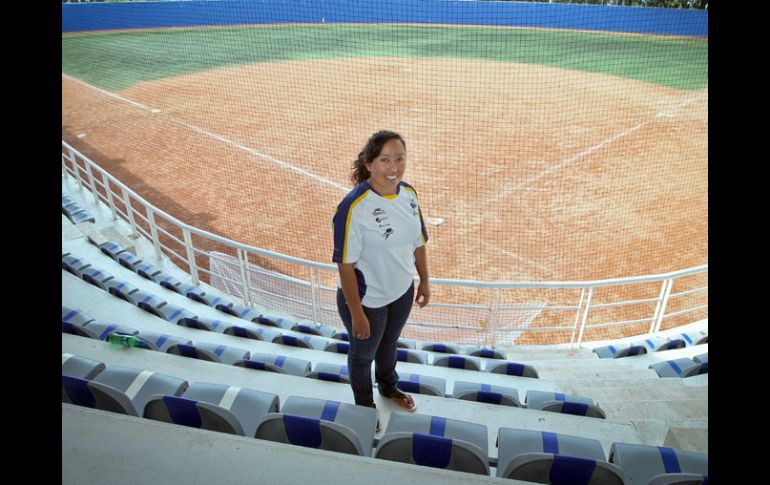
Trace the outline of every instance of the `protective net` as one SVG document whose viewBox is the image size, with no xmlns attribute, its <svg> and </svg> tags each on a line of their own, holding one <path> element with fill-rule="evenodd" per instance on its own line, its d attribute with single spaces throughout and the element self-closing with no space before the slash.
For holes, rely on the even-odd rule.
<svg viewBox="0 0 770 485">
<path fill-rule="evenodd" d="M 431 277 L 485 281 L 583 281 L 664 273 L 706 263 L 708 247 L 708 17 L 706 11 L 508 2 L 288 0 L 72 4 L 62 5 L 62 138 L 150 202 L 185 223 L 242 243 L 312 261 L 332 262 L 331 219 L 338 203 L 350 189 L 351 164 L 371 134 L 383 128 L 399 132 L 406 141 L 408 164 L 405 179 L 417 189 L 427 223 Z M 575 306 L 581 290 L 515 289 L 492 295 L 487 290 L 453 287 L 434 288 L 434 301 L 479 306 L 461 311 L 450 307 L 416 311 L 414 331 L 449 340 L 541 342 L 523 336 L 530 327 L 566 327 L 543 342 L 568 340 L 576 321 L 576 309 L 542 311 L 543 306 Z M 239 255 L 232 249 L 202 238 L 195 241 L 199 267 L 220 272 Z M 658 283 L 595 291 L 593 304 L 659 297 Z M 601 323 L 653 318 L 655 302 L 628 308 L 607 307 L 594 314 Z M 253 256 L 253 267 L 307 281 L 305 267 Z M 315 319 L 339 326 L 333 310 L 334 272 L 317 275 L 328 290 L 315 295 L 330 310 Z M 584 338 L 608 338 L 648 330 L 649 320 L 621 328 L 598 328 Z M 162 242 L 176 252 L 169 257 L 185 267 L 183 240 L 160 233 Z M 707 295 L 700 293 L 680 296 L 668 311 L 705 304 Z M 664 328 L 707 317 L 705 309 L 666 319 Z M 683 281 L 677 292 L 707 286 L 705 272 Z M 259 304 L 281 305 L 252 295 Z M 218 267 L 209 254 L 222 254 Z"/>
</svg>

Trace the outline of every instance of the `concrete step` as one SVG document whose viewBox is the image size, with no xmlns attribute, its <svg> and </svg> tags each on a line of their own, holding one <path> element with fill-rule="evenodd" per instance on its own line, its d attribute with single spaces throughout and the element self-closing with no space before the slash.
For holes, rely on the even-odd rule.
<svg viewBox="0 0 770 485">
<path fill-rule="evenodd" d="M 538 370 L 540 378 L 549 381 L 571 379 L 569 378 L 584 379 L 591 378 L 598 379 L 651 379 L 660 380 L 659 376 L 651 369 L 610 370 L 604 371 L 565 368 L 554 370 Z"/>
<path fill-rule="evenodd" d="M 560 388 L 564 389 L 578 387 L 609 388 L 634 387 L 655 389 L 660 388 L 679 388 L 686 387 L 682 379 L 654 379 L 622 378 L 577 378 L 573 379 L 565 378 L 563 379 L 551 379 L 550 381 Z"/>
<path fill-rule="evenodd" d="M 708 387 L 691 387 L 687 386 L 673 387 L 651 387 L 641 388 L 634 386 L 613 388 L 601 387 L 567 386 L 562 387 L 563 392 L 592 398 L 603 406 L 605 403 L 617 401 L 628 401 L 633 402 L 652 399 L 659 400 L 681 400 L 685 399 L 702 400 L 708 400 Z"/>
<path fill-rule="evenodd" d="M 632 419 L 631 423 L 636 430 L 638 435 L 644 444 L 652 446 L 669 446 L 665 444 L 670 428 L 687 429 L 699 429 L 708 430 L 708 418 L 672 418 L 670 419 Z M 708 450 L 694 449 L 694 451 L 706 451 Z"/>
<path fill-rule="evenodd" d="M 605 411 L 607 419 L 619 422 L 628 422 L 635 419 L 665 419 L 688 418 L 708 418 L 708 401 L 701 399 L 686 399 L 682 400 L 654 400 L 599 402 L 600 407 Z"/>
<path fill-rule="evenodd" d="M 691 428 L 687 427 L 672 426 L 668 431 L 663 446 L 679 449 L 708 453 L 708 426 Z"/>
</svg>

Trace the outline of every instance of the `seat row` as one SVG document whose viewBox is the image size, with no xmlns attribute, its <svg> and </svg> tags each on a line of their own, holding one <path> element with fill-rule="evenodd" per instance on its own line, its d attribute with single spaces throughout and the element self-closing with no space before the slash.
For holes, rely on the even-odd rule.
<svg viewBox="0 0 770 485">
<path fill-rule="evenodd" d="M 62 212 L 73 224 L 77 224 L 85 222 L 95 222 L 95 218 L 82 207 L 68 195 L 62 192 Z"/>
<path fill-rule="evenodd" d="M 676 377 L 685 378 L 708 373 L 708 353 L 704 353 L 691 358 L 682 358 L 651 364 L 649 368 L 654 369 L 659 376 L 665 378 L 671 378 Z"/>
<path fill-rule="evenodd" d="M 600 358 L 620 358 L 646 354 L 649 352 L 658 352 L 667 350 L 683 348 L 689 345 L 698 345 L 708 343 L 708 334 L 706 330 L 683 333 L 673 337 L 655 337 L 636 342 L 631 343 L 627 345 L 610 345 L 594 348 L 593 352 L 597 354 Z"/>
<path fill-rule="evenodd" d="M 439 468 L 489 475 L 491 466 L 497 466 L 497 476 L 546 483 L 658 483 L 684 475 L 705 477 L 709 460 L 706 454 L 624 443 L 613 443 L 608 461 L 599 441 L 565 434 L 501 427 L 497 433 L 498 460 L 489 460 L 487 426 L 439 416 L 393 413 L 381 440 L 374 439 L 377 416 L 376 409 L 328 400 L 290 395 L 281 407 L 277 395 L 260 390 L 201 382 L 190 383 L 182 379 L 145 370 L 114 366 L 107 367 L 101 362 L 70 354 L 62 354 L 62 402 L 90 407 L 182 425 L 302 446 Z"/>
</svg>

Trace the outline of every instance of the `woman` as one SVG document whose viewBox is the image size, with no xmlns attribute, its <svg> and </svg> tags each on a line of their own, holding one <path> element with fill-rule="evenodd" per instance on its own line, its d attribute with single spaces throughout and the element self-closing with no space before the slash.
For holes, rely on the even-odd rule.
<svg viewBox="0 0 770 485">
<path fill-rule="evenodd" d="M 391 399 L 405 410 L 414 411 L 416 406 L 412 397 L 397 389 L 396 357 L 397 341 L 409 315 L 415 295 L 414 282 L 415 268 L 420 277 L 415 300 L 421 308 L 429 303 L 430 293 L 425 244 L 428 240 L 416 192 L 403 178 L 406 168 L 406 149 L 404 139 L 394 131 L 380 131 L 372 135 L 354 163 L 353 181 L 356 186 L 340 203 L 333 218 L 334 246 L 333 261 L 339 264 L 340 284 L 337 294 L 338 311 L 349 336 L 348 366 L 355 404 L 374 407 L 371 373 L 371 362 L 375 361 L 375 377 L 380 394 Z"/>
</svg>

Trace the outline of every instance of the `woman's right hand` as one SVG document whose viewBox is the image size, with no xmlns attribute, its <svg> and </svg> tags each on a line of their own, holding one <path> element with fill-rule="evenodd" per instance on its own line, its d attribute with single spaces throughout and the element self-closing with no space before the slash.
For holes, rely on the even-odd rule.
<svg viewBox="0 0 770 485">
<path fill-rule="evenodd" d="M 365 314 L 357 316 L 352 316 L 352 334 L 351 338 L 366 339 L 370 338 L 370 325 L 368 319 Z"/>
</svg>

